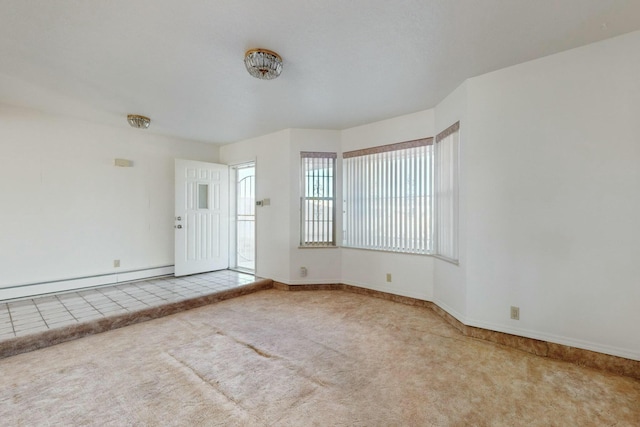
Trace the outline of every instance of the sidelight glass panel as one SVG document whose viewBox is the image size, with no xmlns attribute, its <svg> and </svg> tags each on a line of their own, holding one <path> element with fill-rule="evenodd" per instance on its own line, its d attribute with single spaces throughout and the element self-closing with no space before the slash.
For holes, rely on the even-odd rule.
<svg viewBox="0 0 640 427">
<path fill-rule="evenodd" d="M 231 219 L 232 217 L 230 263 L 231 267 L 240 271 L 251 272 L 255 271 L 255 245 L 256 241 L 255 228 L 256 215 L 255 208 L 255 163 L 252 162 L 244 164 L 233 166 L 232 169 L 234 184 L 231 188 L 232 200 L 234 200 L 231 207 Z"/>
</svg>

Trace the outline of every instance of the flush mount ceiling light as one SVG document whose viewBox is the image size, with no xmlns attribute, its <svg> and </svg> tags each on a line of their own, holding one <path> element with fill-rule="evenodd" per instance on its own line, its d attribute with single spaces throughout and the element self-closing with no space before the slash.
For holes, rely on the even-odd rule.
<svg viewBox="0 0 640 427">
<path fill-rule="evenodd" d="M 250 49 L 245 54 L 245 58 L 244 60 L 247 70 L 252 76 L 260 79 L 269 80 L 277 78 L 280 74 L 282 70 L 282 58 L 276 53 L 272 51 L 264 49 Z"/>
<path fill-rule="evenodd" d="M 139 115 L 138 115 L 131 114 L 127 116 L 127 120 L 131 127 L 142 129 L 146 129 L 149 127 L 150 123 L 150 119 L 147 117 Z"/>
</svg>

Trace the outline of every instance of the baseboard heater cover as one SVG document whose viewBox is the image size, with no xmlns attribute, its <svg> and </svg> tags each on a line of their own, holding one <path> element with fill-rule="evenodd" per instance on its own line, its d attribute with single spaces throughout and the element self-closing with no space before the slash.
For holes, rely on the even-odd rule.
<svg viewBox="0 0 640 427">
<path fill-rule="evenodd" d="M 70 291 L 107 285 L 111 285 L 128 282 L 170 275 L 174 274 L 174 265 L 169 266 L 155 267 L 122 272 L 97 275 L 51 281 L 17 285 L 0 288 L 0 300 L 8 300 L 39 296 L 51 293 Z"/>
</svg>

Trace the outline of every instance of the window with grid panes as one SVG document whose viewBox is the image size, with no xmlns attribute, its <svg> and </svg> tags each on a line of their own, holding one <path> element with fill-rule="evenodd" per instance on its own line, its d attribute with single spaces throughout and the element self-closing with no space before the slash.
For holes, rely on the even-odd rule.
<svg viewBox="0 0 640 427">
<path fill-rule="evenodd" d="M 336 153 L 318 152 L 301 152 L 301 214 L 300 246 L 305 247 L 329 247 L 336 246 L 335 217 L 335 179 Z"/>
</svg>

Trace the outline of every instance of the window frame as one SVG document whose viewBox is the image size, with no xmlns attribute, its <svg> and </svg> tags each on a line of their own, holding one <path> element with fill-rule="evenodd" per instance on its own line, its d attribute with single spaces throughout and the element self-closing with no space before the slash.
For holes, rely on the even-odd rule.
<svg viewBox="0 0 640 427">
<path fill-rule="evenodd" d="M 428 137 L 415 140 L 357 150 L 343 153 L 343 229 L 341 246 L 346 248 L 418 255 L 428 255 L 432 254 L 433 214 L 432 198 L 433 194 L 433 137 Z M 391 185 L 384 181 L 390 177 L 399 179 Z M 363 203 L 354 203 L 357 199 L 367 200 Z M 347 227 L 358 227 L 355 231 Z M 366 193 L 361 197 L 357 196 L 361 193 Z M 364 224 L 355 224 L 360 220 Z"/>
<path fill-rule="evenodd" d="M 434 207 L 433 211 L 434 217 L 433 255 L 438 258 L 459 265 L 459 204 L 460 170 L 460 122 L 458 121 L 436 135 L 434 147 Z"/>
<path fill-rule="evenodd" d="M 336 217 L 336 192 L 337 152 L 313 152 L 303 151 L 300 155 L 300 233 L 299 248 L 337 248 Z M 324 159 L 330 167 L 331 171 L 329 175 L 323 175 L 316 177 L 329 183 L 330 187 L 330 196 L 315 196 L 307 194 L 308 187 L 307 180 L 308 176 L 307 159 Z M 310 202 L 330 202 L 331 207 L 330 218 L 328 219 L 323 215 L 320 220 L 315 219 L 314 223 L 319 221 L 329 223 L 329 229 L 321 230 L 322 236 L 329 238 L 322 241 L 313 241 L 309 240 L 309 230 L 307 216 L 307 208 Z M 313 230 L 317 231 L 321 229 L 314 228 Z"/>
</svg>

